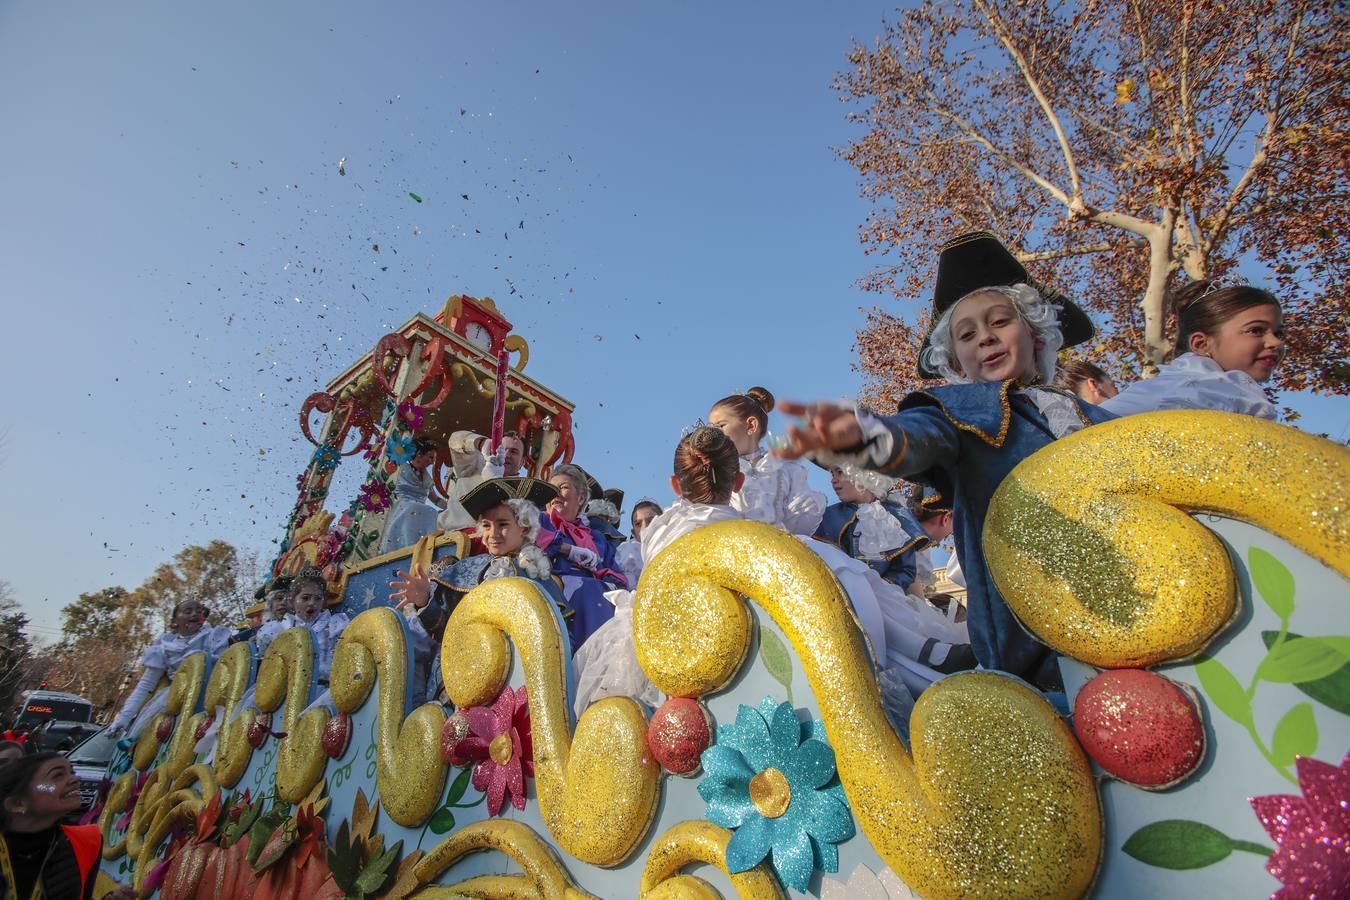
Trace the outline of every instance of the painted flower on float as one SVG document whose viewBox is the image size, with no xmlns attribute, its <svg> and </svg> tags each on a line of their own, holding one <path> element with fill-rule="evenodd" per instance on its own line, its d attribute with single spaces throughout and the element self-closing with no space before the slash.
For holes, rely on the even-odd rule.
<svg viewBox="0 0 1350 900">
<path fill-rule="evenodd" d="M 468 723 L 468 734 L 452 748 L 458 757 L 475 760 L 471 782 L 475 788 L 486 793 L 489 814 L 494 816 L 500 814 L 507 792 L 515 809 L 523 810 L 525 806 L 525 776 L 534 777 L 531 731 L 527 693 L 524 686 L 514 690 L 508 685 L 490 707 L 470 707 L 463 711 Z"/>
<path fill-rule="evenodd" d="M 416 447 L 413 441 L 407 434 L 400 432 L 394 432 L 389 435 L 386 441 L 386 456 L 389 461 L 397 465 L 401 465 L 412 461 L 416 453 Z"/>
<path fill-rule="evenodd" d="M 331 470 L 337 467 L 341 458 L 338 450 L 330 445 L 326 444 L 317 448 L 313 456 L 313 461 L 317 468 L 321 470 Z"/>
<path fill-rule="evenodd" d="M 406 399 L 397 406 L 397 413 L 399 422 L 410 431 L 418 431 L 424 423 L 424 416 L 422 408 L 410 399 Z"/>
<path fill-rule="evenodd" d="M 771 865 L 784 884 L 805 892 L 813 871 L 838 872 L 838 844 L 854 836 L 855 826 L 841 785 L 837 782 L 834 752 L 826 743 L 823 722 L 799 723 L 792 705 L 767 698 L 755 709 L 741 704 L 734 724 L 717 727 L 717 743 L 702 753 L 701 760 L 705 775 L 697 789 L 708 804 L 707 817 L 712 823 L 735 830 L 725 853 L 728 872 L 745 872 L 771 855 Z"/>
<path fill-rule="evenodd" d="M 367 510 L 373 512 L 379 512 L 388 507 L 391 495 L 390 488 L 384 483 L 371 481 L 362 485 L 357 501 Z"/>
<path fill-rule="evenodd" d="M 1268 859 L 1265 868 L 1284 885 L 1272 896 L 1278 900 L 1340 896 L 1350 882 L 1350 752 L 1338 766 L 1305 757 L 1297 757 L 1296 768 L 1301 795 L 1269 795 L 1250 798 L 1249 802 L 1263 826 L 1278 846 Z"/>
</svg>

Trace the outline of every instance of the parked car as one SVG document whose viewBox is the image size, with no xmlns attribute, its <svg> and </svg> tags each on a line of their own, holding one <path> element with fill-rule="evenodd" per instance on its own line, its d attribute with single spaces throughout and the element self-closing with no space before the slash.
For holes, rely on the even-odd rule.
<svg viewBox="0 0 1350 900">
<path fill-rule="evenodd" d="M 77 695 L 57 691 L 35 690 L 24 693 L 20 702 L 15 710 L 13 731 L 23 730 L 31 732 L 44 722 L 51 720 L 59 720 L 69 722 L 90 722 L 93 717 L 93 707 L 89 701 Z"/>
<path fill-rule="evenodd" d="M 90 736 L 102 730 L 103 726 L 88 722 L 75 722 L 51 719 L 38 726 L 29 736 L 30 752 L 38 752 L 52 750 L 65 753 L 72 750 Z"/>
<path fill-rule="evenodd" d="M 80 791 L 82 802 L 82 813 L 91 808 L 97 800 L 100 788 L 107 771 L 108 764 L 116 752 L 118 740 L 108 735 L 107 728 L 103 727 L 66 754 L 75 774 L 80 779 Z"/>
</svg>

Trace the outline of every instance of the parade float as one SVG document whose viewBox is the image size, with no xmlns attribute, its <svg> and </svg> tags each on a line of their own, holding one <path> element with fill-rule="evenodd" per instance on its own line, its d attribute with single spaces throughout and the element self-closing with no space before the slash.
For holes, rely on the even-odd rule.
<svg viewBox="0 0 1350 900">
<path fill-rule="evenodd" d="M 983 670 L 945 677 L 920 696 L 903 737 L 884 715 L 869 645 L 834 576 L 799 540 L 757 522 L 724 522 L 692 532 L 649 561 L 637 589 L 633 621 L 639 662 L 669 699 L 652 711 L 627 698 L 606 698 L 573 716 L 568 646 L 555 606 L 532 581 L 506 578 L 483 583 L 453 609 L 440 651 L 437 702 L 410 705 L 412 669 L 407 621 L 387 604 L 391 571 L 465 547 L 463 534 L 433 534 L 393 554 L 376 554 L 391 476 L 414 434 L 442 440 L 455 429 L 513 428 L 525 438 L 531 474 L 572 457 L 571 404 L 524 374 L 529 349 L 490 301 L 456 296 L 438 318 L 416 316 L 304 404 L 300 429 L 315 443 L 273 572 L 321 566 L 351 622 L 337 646 L 329 683 L 335 714 L 320 705 L 308 631 L 285 631 L 258 661 L 239 643 L 214 662 L 190 656 L 170 684 L 168 708 L 118 762 L 99 820 L 105 839 L 101 884 L 134 884 L 142 897 L 864 898 L 1225 896 L 1340 897 L 1350 883 L 1350 640 L 1344 624 L 1350 563 L 1350 450 L 1286 426 L 1218 412 L 1161 412 L 1108 422 L 1063 438 L 1022 462 L 997 490 L 983 540 L 997 586 L 1028 629 L 1061 653 L 1070 717 L 1021 680 Z M 334 467 L 359 453 L 370 465 L 357 496 L 339 516 L 323 510 Z M 214 725 L 217 738 L 209 758 L 195 748 Z"/>
</svg>

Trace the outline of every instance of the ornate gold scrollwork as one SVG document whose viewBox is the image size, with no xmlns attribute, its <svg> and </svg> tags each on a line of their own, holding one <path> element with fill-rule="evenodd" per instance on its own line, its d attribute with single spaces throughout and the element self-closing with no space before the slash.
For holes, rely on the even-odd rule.
<svg viewBox="0 0 1350 900">
<path fill-rule="evenodd" d="M 1044 698 L 1018 681 L 993 673 L 958 674 L 932 685 L 917 702 L 911 721 L 912 757 L 885 718 L 869 658 L 848 601 L 827 566 L 797 539 L 760 522 L 734 521 L 709 525 L 679 539 L 647 564 L 634 605 L 634 629 L 639 661 L 655 685 L 671 695 L 696 696 L 717 690 L 734 675 L 750 643 L 750 617 L 739 595 L 751 596 L 781 627 L 800 659 L 834 750 L 839 776 L 861 828 L 882 858 L 918 893 L 932 900 L 950 897 L 1024 895 L 1080 898 L 1092 884 L 1101 852 L 1101 813 L 1091 770 L 1072 733 Z"/>
<path fill-rule="evenodd" d="M 407 645 L 397 612 L 387 607 L 376 607 L 363 612 L 346 627 L 335 652 L 330 687 L 335 705 L 341 711 L 351 713 L 361 706 L 377 683 L 379 688 L 375 730 L 376 774 L 381 803 L 388 816 L 399 824 L 411 827 L 424 822 L 435 810 L 444 790 L 447 769 L 439 754 L 439 737 L 445 721 L 444 710 L 435 702 L 422 705 L 404 717 L 406 691 Z"/>
<path fill-rule="evenodd" d="M 448 694 L 459 707 L 490 704 L 501 692 L 511 663 L 511 643 L 519 650 L 530 710 L 536 790 L 543 819 L 559 846 L 572 856 L 598 866 L 615 866 L 628 856 L 647 831 L 657 803 L 659 770 L 646 747 L 646 718 L 640 706 L 629 698 L 608 698 L 590 706 L 577 722 L 575 735 L 571 734 L 562 640 L 551 599 L 527 579 L 503 578 L 483 583 L 460 601 L 446 626 L 440 661 Z"/>
<path fill-rule="evenodd" d="M 278 796 L 290 803 L 297 803 L 305 798 L 322 777 L 327 760 L 321 745 L 322 732 L 329 717 L 327 709 L 320 707 L 304 712 L 310 700 L 313 683 L 314 648 L 313 639 L 307 628 L 299 626 L 284 631 L 271 642 L 258 669 L 254 701 L 261 712 L 271 713 L 285 702 L 285 709 L 279 728 L 274 722 L 273 729 L 286 735 L 279 740 L 275 780 Z"/>
</svg>

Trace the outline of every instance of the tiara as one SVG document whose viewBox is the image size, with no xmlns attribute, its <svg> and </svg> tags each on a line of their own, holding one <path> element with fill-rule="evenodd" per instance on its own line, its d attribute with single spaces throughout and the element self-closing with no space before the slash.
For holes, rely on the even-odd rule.
<svg viewBox="0 0 1350 900">
<path fill-rule="evenodd" d="M 692 424 L 684 426 L 680 434 L 680 439 L 682 440 L 701 428 L 708 427 L 702 418 L 699 418 Z"/>
<path fill-rule="evenodd" d="M 1209 285 L 1205 289 L 1179 309 L 1186 309 L 1199 303 L 1218 291 L 1230 288 L 1243 287 L 1251 287 L 1250 282 L 1241 278 L 1226 278 L 1218 277 L 1211 280 Z"/>
</svg>

